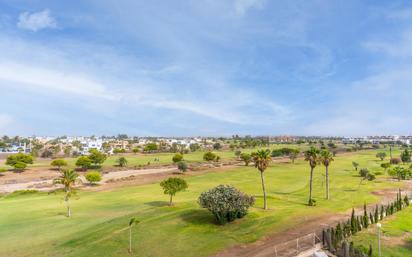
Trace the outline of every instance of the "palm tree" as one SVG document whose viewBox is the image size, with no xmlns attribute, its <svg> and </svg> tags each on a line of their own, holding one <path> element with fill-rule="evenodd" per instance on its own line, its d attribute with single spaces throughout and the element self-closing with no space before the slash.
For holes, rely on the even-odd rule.
<svg viewBox="0 0 412 257">
<path fill-rule="evenodd" d="M 268 167 L 271 160 L 270 151 L 269 149 L 265 150 L 259 150 L 256 152 L 252 153 L 252 157 L 255 164 L 255 167 L 260 171 L 261 177 L 262 188 L 263 192 L 264 200 L 264 209 L 267 209 L 266 198 L 266 194 L 265 187 L 264 178 L 263 174 L 267 167 Z"/>
<path fill-rule="evenodd" d="M 312 146 L 309 150 L 305 151 L 305 161 L 308 161 L 311 169 L 310 174 L 310 191 L 308 204 L 309 206 L 313 206 L 315 203 L 315 202 L 312 198 L 312 191 L 313 177 L 313 173 L 314 169 L 318 163 L 319 161 L 319 150 L 313 147 Z"/>
<path fill-rule="evenodd" d="M 320 160 L 325 167 L 326 171 L 326 177 L 325 175 L 326 183 L 326 199 L 328 200 L 330 199 L 329 190 L 329 177 L 328 168 L 331 162 L 334 161 L 333 156 L 333 155 L 330 151 L 326 150 L 322 150 L 320 154 Z"/>
<path fill-rule="evenodd" d="M 129 253 L 133 252 L 132 251 L 132 226 L 139 223 L 140 221 L 139 222 L 136 218 L 132 218 L 129 222 Z"/>
<path fill-rule="evenodd" d="M 63 170 L 59 178 L 55 179 L 54 182 L 56 184 L 60 184 L 64 186 L 65 195 L 64 199 L 66 203 L 67 209 L 67 217 L 71 217 L 70 199 L 71 197 L 72 196 L 76 194 L 75 187 L 74 187 L 77 181 L 79 180 L 78 175 L 74 170 Z"/>
</svg>

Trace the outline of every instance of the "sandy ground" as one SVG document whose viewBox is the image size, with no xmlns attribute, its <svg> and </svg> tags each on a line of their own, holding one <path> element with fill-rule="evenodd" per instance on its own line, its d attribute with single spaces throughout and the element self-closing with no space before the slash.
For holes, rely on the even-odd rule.
<svg viewBox="0 0 412 257">
<path fill-rule="evenodd" d="M 33 189 L 41 191 L 47 191 L 52 190 L 59 187 L 57 185 L 53 185 L 53 179 L 59 176 L 59 172 L 54 170 L 32 170 L 21 173 L 6 172 L 10 174 L 4 174 L 0 179 L 0 193 L 8 193 L 19 190 Z M 102 175 L 102 181 L 98 184 L 105 184 L 111 181 L 115 181 L 121 179 L 128 178 L 132 176 L 139 176 L 151 174 L 164 173 L 168 173 L 177 172 L 177 169 L 174 167 L 166 167 L 164 168 L 149 169 L 127 170 L 121 170 L 107 173 Z M 85 175 L 80 175 L 80 178 L 84 184 L 88 184 L 84 176 Z"/>
</svg>

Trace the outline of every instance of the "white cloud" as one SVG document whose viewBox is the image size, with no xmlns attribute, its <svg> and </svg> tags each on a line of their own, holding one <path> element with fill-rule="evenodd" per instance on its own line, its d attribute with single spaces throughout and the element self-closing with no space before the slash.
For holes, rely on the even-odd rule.
<svg viewBox="0 0 412 257">
<path fill-rule="evenodd" d="M 240 15 L 244 15 L 248 10 L 252 8 L 256 8 L 259 9 L 263 7 L 264 3 L 265 0 L 235 0 L 235 2 L 234 2 L 236 14 Z"/>
<path fill-rule="evenodd" d="M 35 32 L 46 28 L 55 28 L 57 24 L 56 25 L 56 20 L 50 15 L 50 11 L 47 9 L 44 10 L 39 12 L 30 13 L 28 12 L 24 12 L 19 15 L 19 20 L 17 24 L 18 27 L 22 29 L 30 30 Z"/>
</svg>

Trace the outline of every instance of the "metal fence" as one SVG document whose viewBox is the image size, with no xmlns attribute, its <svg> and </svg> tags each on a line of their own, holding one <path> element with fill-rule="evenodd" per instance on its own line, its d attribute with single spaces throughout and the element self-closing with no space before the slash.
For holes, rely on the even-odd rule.
<svg viewBox="0 0 412 257">
<path fill-rule="evenodd" d="M 301 253 L 309 250 L 315 248 L 316 244 L 320 243 L 321 241 L 315 233 L 312 233 L 298 238 L 275 246 L 274 249 L 275 252 L 273 256 L 278 257 L 294 257 L 300 254 Z"/>
</svg>

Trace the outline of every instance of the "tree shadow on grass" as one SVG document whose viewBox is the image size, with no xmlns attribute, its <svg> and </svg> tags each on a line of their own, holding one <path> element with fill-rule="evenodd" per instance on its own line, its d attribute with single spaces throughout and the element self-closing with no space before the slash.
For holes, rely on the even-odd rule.
<svg viewBox="0 0 412 257">
<path fill-rule="evenodd" d="M 182 220 L 191 224 L 198 225 L 204 225 L 213 224 L 218 225 L 218 224 L 213 215 L 206 209 L 192 209 L 181 214 L 180 217 Z"/>
<path fill-rule="evenodd" d="M 169 206 L 169 202 L 165 201 L 154 201 L 150 202 L 147 202 L 143 204 L 148 205 L 154 207 L 160 207 Z"/>
</svg>

